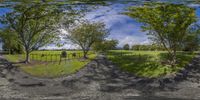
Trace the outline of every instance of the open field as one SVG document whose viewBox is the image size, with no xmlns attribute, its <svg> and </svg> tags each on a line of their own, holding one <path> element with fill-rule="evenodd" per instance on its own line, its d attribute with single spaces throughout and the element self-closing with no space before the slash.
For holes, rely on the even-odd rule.
<svg viewBox="0 0 200 100">
<path fill-rule="evenodd" d="M 24 64 L 20 65 L 20 68 L 27 73 L 34 76 L 41 77 L 46 77 L 50 78 L 57 77 L 61 76 L 66 75 L 72 74 L 76 72 L 82 68 L 97 56 L 94 54 L 89 56 L 89 59 L 85 60 L 77 59 L 73 59 L 66 62 L 61 62 L 60 64 L 56 63 L 46 63 L 30 64 Z"/>
<path fill-rule="evenodd" d="M 60 61 L 60 55 L 62 51 L 34 51 L 30 53 L 30 60 L 35 61 L 50 61 L 48 62 L 53 61 Z M 22 55 L 15 54 L 17 55 L 5 55 L 3 56 L 7 58 L 5 59 L 7 59 L 11 62 L 19 62 L 24 60 L 25 58 L 25 54 L 20 54 Z M 65 51 L 67 52 L 67 56 L 66 58 L 62 58 L 62 60 L 71 59 L 77 58 L 81 58 L 83 55 L 82 51 Z M 93 53 L 91 50 L 88 54 L 88 55 L 93 54 Z M 76 57 L 71 56 L 73 55 L 71 54 L 76 53 Z"/>
<path fill-rule="evenodd" d="M 167 74 L 171 74 L 174 73 L 183 68 L 187 65 L 196 54 L 197 52 L 190 53 L 188 52 L 178 52 L 177 56 L 178 60 L 176 67 L 170 67 L 172 66 L 166 64 L 166 58 L 167 52 L 165 51 L 141 51 L 121 50 L 112 50 L 107 53 L 107 55 L 108 59 L 118 66 L 124 71 L 126 71 L 142 77 L 160 77 Z M 63 59 L 62 60 L 60 64 L 59 63 L 59 56 L 61 53 L 61 51 L 35 51 L 30 54 L 32 55 L 38 55 L 38 57 L 33 57 L 31 56 L 32 63 L 27 65 L 28 64 L 22 64 L 21 63 L 20 68 L 26 72 L 32 75 L 42 77 L 54 77 L 71 74 L 77 71 L 83 67 L 93 59 L 97 56 L 93 53 L 89 51 L 89 58 L 91 59 L 79 61 L 82 55 L 82 51 L 67 51 L 68 57 Z M 24 59 L 24 55 L 5 55 L 6 58 L 10 61 L 14 62 L 21 61 Z M 71 54 L 73 53 L 80 54 L 77 58 L 73 58 Z M 57 56 L 47 56 L 49 55 L 59 55 Z M 43 55 L 43 57 L 40 56 Z"/>
<path fill-rule="evenodd" d="M 71 56 L 66 57 L 68 58 L 62 58 L 62 60 L 60 63 L 60 55 L 62 51 L 35 51 L 30 54 L 34 54 L 38 56 L 36 59 L 36 56 L 33 60 L 31 56 L 31 61 L 33 61 L 29 64 L 18 64 L 22 70 L 31 75 L 39 77 L 49 77 L 49 78 L 53 77 L 57 77 L 65 75 L 68 75 L 76 72 L 80 69 L 82 68 L 92 60 L 96 57 L 96 54 L 89 52 L 88 58 L 90 59 L 84 60 L 80 58 L 82 58 L 82 52 L 80 51 L 66 51 L 68 55 L 71 55 L 73 53 L 80 54 L 81 56 L 74 58 Z M 24 55 L 5 55 L 3 56 L 11 62 L 16 62 L 23 61 L 25 57 Z M 40 57 L 42 56 L 40 55 L 47 55 L 47 56 Z M 50 56 L 48 55 L 55 55 L 57 56 Z"/>
<path fill-rule="evenodd" d="M 183 68 L 187 65 L 196 54 L 197 52 L 192 53 L 184 52 L 178 52 L 177 56 L 178 60 L 178 62 L 176 66 L 174 68 L 166 64 L 165 60 L 166 58 L 167 52 L 165 51 L 135 51 L 117 50 L 119 51 L 113 50 L 115 51 L 109 51 L 108 53 L 108 57 L 109 59 L 123 70 L 143 77 L 159 77 L 167 74 L 171 74 L 174 73 Z"/>
</svg>

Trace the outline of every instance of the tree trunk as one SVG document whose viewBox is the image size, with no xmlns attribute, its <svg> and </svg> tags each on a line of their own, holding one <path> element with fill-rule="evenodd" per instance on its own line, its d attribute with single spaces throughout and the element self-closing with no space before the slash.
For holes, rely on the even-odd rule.
<svg viewBox="0 0 200 100">
<path fill-rule="evenodd" d="M 176 50 L 174 50 L 171 56 L 171 62 L 170 62 L 172 67 L 176 67 L 175 66 L 177 62 L 176 54 Z"/>
<path fill-rule="evenodd" d="M 84 49 L 83 54 L 83 58 L 85 59 L 89 58 L 87 56 L 88 51 L 85 51 Z"/>
<path fill-rule="evenodd" d="M 9 55 L 11 55 L 11 49 L 9 49 Z"/>
<path fill-rule="evenodd" d="M 29 55 L 30 52 L 28 51 L 26 51 L 26 57 L 25 62 L 26 64 L 30 62 Z"/>
</svg>

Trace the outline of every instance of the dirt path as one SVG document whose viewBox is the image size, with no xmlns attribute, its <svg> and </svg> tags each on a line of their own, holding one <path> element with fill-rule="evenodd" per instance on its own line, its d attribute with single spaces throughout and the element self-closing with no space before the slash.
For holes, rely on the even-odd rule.
<svg viewBox="0 0 200 100">
<path fill-rule="evenodd" d="M 11 65 L 0 65 L 0 100 L 6 99 L 11 100 L 11 99 L 28 100 L 32 99 L 33 100 L 185 100 L 200 99 L 200 56 L 196 57 L 186 69 L 181 71 L 175 75 L 167 76 L 162 78 L 154 79 L 140 78 L 130 74 L 121 71 L 115 66 L 110 62 L 106 60 L 103 56 L 100 56 L 85 67 L 75 74 L 66 77 L 54 79 L 42 79 L 33 77 L 26 74 L 21 71 L 15 67 L 8 71 L 7 67 Z M 0 62 L 7 62 L 7 61 L 0 57 Z"/>
</svg>

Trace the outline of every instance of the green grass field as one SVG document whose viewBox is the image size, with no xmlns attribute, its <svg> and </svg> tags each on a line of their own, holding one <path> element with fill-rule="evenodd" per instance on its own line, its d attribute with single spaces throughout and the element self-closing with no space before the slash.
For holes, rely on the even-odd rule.
<svg viewBox="0 0 200 100">
<path fill-rule="evenodd" d="M 164 61 L 166 61 L 166 56 L 167 52 L 165 51 L 134 51 L 116 50 L 114 51 L 109 51 L 108 53 L 108 57 L 111 61 L 117 65 L 123 70 L 134 74 L 143 77 L 157 77 L 162 76 L 168 74 L 174 73 L 181 69 L 185 67 L 185 65 L 189 63 L 191 60 L 196 54 L 197 53 L 190 53 L 182 52 L 178 52 L 177 56 L 178 60 L 178 63 L 176 67 L 172 68 L 171 66 L 164 64 Z"/>
<path fill-rule="evenodd" d="M 26 65 L 28 64 L 25 64 L 21 65 L 20 68 L 27 73 L 34 76 L 41 77 L 46 77 L 51 78 L 58 77 L 66 75 L 72 74 L 76 72 L 82 68 L 96 57 L 96 56 L 97 55 L 93 54 L 88 57 L 90 58 L 86 60 L 74 59 L 64 62 L 61 62 L 60 65 L 57 61 L 57 63 L 47 63 L 31 64 Z"/>
<path fill-rule="evenodd" d="M 27 73 L 34 76 L 41 77 L 45 77 L 52 78 L 61 76 L 66 75 L 68 75 L 76 72 L 82 68 L 96 57 L 96 54 L 89 52 L 88 58 L 90 59 L 85 60 L 78 58 L 72 58 L 62 61 L 59 65 L 59 56 L 56 58 L 52 58 L 54 62 L 43 62 L 47 60 L 46 59 L 46 57 L 42 58 L 43 57 L 37 57 L 40 59 L 30 59 L 33 61 L 29 64 L 19 64 L 20 68 Z M 4 55 L 5 58 L 11 62 L 16 62 L 23 61 L 25 57 L 24 53 L 23 55 Z M 58 55 L 61 54 L 62 51 L 35 51 L 30 54 L 47 54 L 49 55 L 54 54 Z M 65 51 L 69 54 L 74 53 L 72 52 L 79 53 L 83 53 L 80 51 Z M 50 57 L 48 55 L 48 60 L 47 61 L 50 61 Z"/>
<path fill-rule="evenodd" d="M 114 63 L 118 66 L 119 66 L 121 70 L 129 72 L 142 77 L 150 77 L 148 78 L 155 77 L 159 77 L 168 74 L 172 74 L 185 67 L 185 65 L 189 63 L 194 56 L 195 56 L 197 52 L 192 53 L 184 52 L 178 52 L 177 54 L 178 62 L 177 66 L 173 68 L 165 63 L 166 62 L 166 58 L 167 52 L 165 51 L 138 51 L 118 50 L 112 50 L 108 52 L 107 57 Z M 93 59 L 97 56 L 93 53 L 89 51 L 89 59 L 87 60 L 81 61 L 78 59 L 72 59 L 64 61 L 62 61 L 60 65 L 57 58 L 48 56 L 40 57 L 32 59 L 31 60 L 35 63 L 27 64 L 21 64 L 20 67 L 23 70 L 27 73 L 28 73 L 34 76 L 43 77 L 55 77 L 72 74 L 82 68 Z M 14 62 L 23 61 L 25 57 L 24 55 L 5 55 L 6 58 L 10 61 Z M 30 54 L 45 54 L 49 55 L 56 54 L 61 54 L 61 51 L 35 51 Z M 83 53 L 80 51 L 67 51 L 68 56 L 74 52 L 78 54 L 79 53 Z M 51 61 L 51 59 L 52 59 L 58 62 L 55 63 L 51 62 L 42 62 L 45 61 Z"/>
<path fill-rule="evenodd" d="M 35 61 L 59 61 L 60 59 L 60 55 L 62 51 L 34 51 L 30 53 L 30 60 Z M 5 55 L 3 56 L 11 62 L 17 62 L 24 61 L 25 58 L 25 54 L 20 54 L 22 55 Z M 67 53 L 67 58 L 62 58 L 62 60 L 69 59 L 74 59 L 74 58 L 73 56 L 72 58 L 72 53 L 76 53 L 76 57 L 75 58 L 81 58 L 83 55 L 82 51 L 66 51 Z M 91 50 L 88 54 L 88 55 L 93 54 L 93 53 Z"/>
</svg>

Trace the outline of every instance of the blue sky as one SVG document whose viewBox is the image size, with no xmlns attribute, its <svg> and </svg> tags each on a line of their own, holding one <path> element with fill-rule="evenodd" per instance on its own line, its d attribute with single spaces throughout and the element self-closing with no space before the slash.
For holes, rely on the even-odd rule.
<svg viewBox="0 0 200 100">
<path fill-rule="evenodd" d="M 119 40 L 119 45 L 120 47 L 127 43 L 130 45 L 137 44 L 147 44 L 151 42 L 148 38 L 145 32 L 142 32 L 140 26 L 142 25 L 135 20 L 125 15 L 119 14 L 128 6 L 130 6 L 130 4 L 112 4 L 114 5 L 104 7 L 100 7 L 100 8 L 94 11 L 89 13 L 86 17 L 88 19 L 90 19 L 96 21 L 102 21 L 106 24 L 109 29 L 111 29 L 111 35 L 108 37 L 110 38 Z M 199 5 L 195 4 L 190 4 L 189 6 L 198 9 L 196 10 L 196 14 L 199 18 L 200 16 L 200 9 Z"/>
<path fill-rule="evenodd" d="M 7 8 L 0 8 L 0 16 L 4 15 L 5 14 L 11 10 Z M 2 26 L 2 24 L 0 24 L 0 29 Z"/>
<path fill-rule="evenodd" d="M 133 19 L 125 15 L 121 14 L 121 12 L 123 12 L 127 6 L 129 6 L 132 4 L 124 4 L 116 3 L 109 6 L 101 6 L 94 10 L 86 14 L 85 19 L 87 19 L 91 21 L 97 21 L 104 22 L 107 28 L 110 29 L 110 34 L 108 37 L 108 39 L 117 39 L 119 42 L 118 46 L 121 47 L 125 44 L 133 45 L 134 44 L 146 44 L 150 42 L 147 37 L 145 32 L 142 32 L 140 26 L 142 25 Z M 70 43 L 68 44 L 67 44 L 60 48 L 76 48 L 77 46 Z M 51 46 L 44 47 L 50 49 L 54 48 L 54 45 L 49 45 Z"/>
<path fill-rule="evenodd" d="M 140 29 L 141 24 L 137 22 L 133 19 L 125 15 L 121 14 L 120 13 L 124 11 L 124 10 L 127 6 L 131 6 L 128 4 L 119 4 L 117 3 L 110 6 L 103 6 L 96 10 L 87 14 L 86 18 L 90 20 L 97 21 L 101 21 L 105 23 L 107 27 L 107 28 L 111 29 L 110 33 L 111 33 L 109 37 L 107 37 L 111 39 L 115 39 L 119 40 L 119 45 L 120 47 L 127 43 L 131 45 L 136 44 L 142 44 L 149 43 L 149 41 L 147 38 L 146 33 L 141 31 L 141 27 Z"/>
<path fill-rule="evenodd" d="M 119 14 L 122 12 L 123 12 L 126 7 L 132 5 L 130 4 L 122 4 L 116 3 L 109 6 L 101 6 L 97 9 L 88 13 L 85 17 L 87 19 L 93 21 L 100 21 L 105 23 L 107 28 L 108 28 L 112 31 L 109 32 L 111 33 L 108 38 L 111 39 L 115 39 L 119 40 L 119 45 L 117 46 L 121 47 L 125 44 L 127 44 L 127 43 L 131 45 L 136 44 L 146 44 L 150 43 L 150 39 L 149 41 L 148 38 L 145 32 L 142 32 L 140 26 L 142 25 L 135 20 L 125 15 Z M 197 8 L 196 13 L 199 18 L 200 16 L 200 9 L 199 5 L 193 4 L 188 5 L 195 8 Z M 72 48 L 77 47 L 72 44 L 66 44 L 63 48 Z M 5 9 L 0 8 L 0 15 L 2 15 L 4 13 L 9 11 L 9 10 L 5 8 Z M 48 48 L 51 49 L 54 48 L 58 48 L 54 46 L 56 45 L 50 45 L 44 48 Z"/>
</svg>

